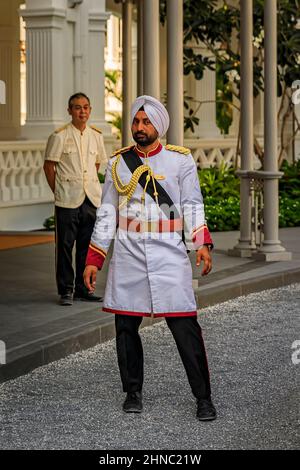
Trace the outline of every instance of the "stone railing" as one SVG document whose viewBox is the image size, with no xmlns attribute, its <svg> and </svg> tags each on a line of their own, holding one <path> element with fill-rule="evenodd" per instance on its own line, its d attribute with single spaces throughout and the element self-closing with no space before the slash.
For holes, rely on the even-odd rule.
<svg viewBox="0 0 300 470">
<path fill-rule="evenodd" d="M 217 139 L 213 140 L 209 139 L 200 139 L 202 140 L 191 139 L 185 140 L 185 146 L 191 149 L 192 154 L 196 163 L 199 168 L 220 167 L 221 162 L 225 162 L 229 166 L 235 166 L 237 139 L 227 139 Z"/>
<path fill-rule="evenodd" d="M 46 181 L 43 170 L 43 161 L 44 157 L 45 141 L 18 141 L 6 142 L 4 141 L 0 143 L 0 206 L 20 204 L 25 204 L 29 201 L 33 202 L 52 201 L 53 197 Z M 191 151 L 196 163 L 199 168 L 218 167 L 223 162 L 230 166 L 236 166 L 236 139 L 223 139 L 213 140 L 203 139 L 199 140 L 193 139 L 186 139 L 185 144 Z M 108 155 L 121 144 L 112 137 L 108 137 L 105 141 Z"/>
<path fill-rule="evenodd" d="M 43 166 L 45 143 L 44 141 L 17 141 L 13 142 L 0 142 L 0 206 L 27 204 L 29 202 L 40 202 L 49 201 L 53 199 L 50 189 L 47 184 L 43 170 Z"/>
<path fill-rule="evenodd" d="M 44 155 L 46 141 L 23 141 L 0 141 L 0 231 L 9 231 L 32 230 L 41 229 L 46 218 L 53 214 L 54 207 L 53 204 L 54 199 L 45 177 L 43 169 Z M 108 154 L 120 146 L 118 142 L 112 137 L 109 137 L 105 143 Z"/>
<path fill-rule="evenodd" d="M 53 201 L 53 196 L 46 180 L 43 169 L 44 158 L 44 154 L 46 143 L 45 141 L 0 141 L 0 206 L 17 205 L 27 204 L 29 202 L 38 202 Z M 108 140 L 107 145 L 109 153 L 113 150 L 118 147 L 118 143 L 113 138 Z"/>
<path fill-rule="evenodd" d="M 198 168 L 219 167 L 222 162 L 226 163 L 229 167 L 240 167 L 240 156 L 238 156 L 236 163 L 236 156 L 237 138 L 224 138 L 222 139 L 186 139 L 184 145 L 190 149 Z M 261 163 L 258 158 L 254 155 L 254 168 L 258 170 L 261 166 Z"/>
<path fill-rule="evenodd" d="M 49 211 L 53 204 L 53 196 L 47 183 L 43 169 L 45 141 L 1 141 L 0 146 L 0 208 L 3 216 L 7 219 L 7 224 L 0 223 L 0 230 L 13 230 L 17 227 L 42 227 L 43 220 L 49 215 Z M 236 139 L 201 140 L 191 139 L 186 139 L 184 145 L 190 149 L 199 168 L 207 168 L 211 166 L 219 166 L 223 161 L 230 166 L 235 165 Z M 121 146 L 119 142 L 113 136 L 105 137 L 106 150 L 108 155 Z M 39 213 L 39 222 L 29 223 L 33 213 Z M 18 224 L 14 225 L 13 208 L 18 208 Z M 104 172 L 103 167 L 99 171 Z"/>
</svg>

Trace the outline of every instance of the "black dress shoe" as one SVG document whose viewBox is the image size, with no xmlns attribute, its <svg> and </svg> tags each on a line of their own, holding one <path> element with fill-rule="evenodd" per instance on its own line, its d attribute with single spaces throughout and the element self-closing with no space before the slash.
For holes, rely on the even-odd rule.
<svg viewBox="0 0 300 470">
<path fill-rule="evenodd" d="M 123 411 L 127 413 L 141 413 L 143 408 L 142 401 L 142 393 L 137 391 L 135 392 L 128 392 L 125 400 L 123 404 Z"/>
<path fill-rule="evenodd" d="M 215 420 L 217 415 L 216 414 L 216 410 L 211 400 L 211 398 L 206 398 L 208 399 L 198 399 L 197 402 L 197 415 L 196 413 L 197 418 L 201 421 L 206 421 Z"/>
<path fill-rule="evenodd" d="M 73 305 L 73 297 L 72 293 L 67 293 L 60 296 L 60 305 L 65 306 L 69 306 Z"/>
<path fill-rule="evenodd" d="M 92 292 L 90 294 L 88 291 L 84 292 L 76 292 L 75 290 L 74 296 L 74 300 L 84 301 L 97 302 L 101 302 L 103 301 L 103 297 L 97 296 Z"/>
</svg>

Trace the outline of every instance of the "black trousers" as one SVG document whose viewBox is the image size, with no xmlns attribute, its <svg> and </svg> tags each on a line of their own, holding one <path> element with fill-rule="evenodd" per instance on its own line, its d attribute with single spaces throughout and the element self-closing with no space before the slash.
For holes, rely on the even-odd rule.
<svg viewBox="0 0 300 470">
<path fill-rule="evenodd" d="M 168 326 L 174 338 L 181 358 L 193 393 L 196 398 L 208 398 L 211 393 L 209 373 L 205 349 L 200 326 L 196 317 L 165 317 Z M 115 314 L 116 336 L 116 340 L 118 363 L 124 392 L 137 391 L 141 391 L 143 384 L 143 349 L 141 340 L 138 331 L 143 317 Z"/>
<path fill-rule="evenodd" d="M 57 289 L 60 296 L 73 291 L 74 287 L 74 272 L 72 262 L 72 255 L 75 242 L 76 244 L 76 250 L 75 263 L 76 267 L 75 286 L 75 291 L 81 292 L 85 290 L 83 279 L 83 272 L 85 268 L 85 262 L 89 244 L 93 229 L 96 217 L 96 208 L 87 197 L 81 206 L 74 209 L 55 206 L 56 224 L 56 273 Z"/>
</svg>

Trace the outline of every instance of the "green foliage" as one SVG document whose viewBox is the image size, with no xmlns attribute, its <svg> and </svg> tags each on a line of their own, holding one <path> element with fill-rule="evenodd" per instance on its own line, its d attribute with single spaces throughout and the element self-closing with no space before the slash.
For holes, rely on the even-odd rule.
<svg viewBox="0 0 300 470">
<path fill-rule="evenodd" d="M 184 117 L 184 131 L 191 129 L 192 132 L 194 132 L 194 125 L 198 125 L 199 123 L 199 119 L 196 115 L 197 111 L 197 107 L 194 111 L 191 107 L 191 103 L 196 103 L 196 100 L 193 99 L 193 97 L 186 95 L 186 92 L 184 92 L 184 108 L 188 111 L 188 115 Z"/>
<path fill-rule="evenodd" d="M 54 215 L 49 217 L 44 221 L 43 226 L 47 229 L 45 230 L 54 231 L 55 229 L 55 217 Z"/>
<path fill-rule="evenodd" d="M 286 160 L 282 163 L 281 169 L 284 173 L 283 177 L 279 181 L 279 227 L 289 227 L 300 226 L 300 160 L 299 160 L 293 164 L 289 164 Z"/>
<path fill-rule="evenodd" d="M 100 183 L 103 184 L 105 180 L 105 175 L 101 173 L 98 173 L 98 178 Z"/>
<path fill-rule="evenodd" d="M 289 164 L 286 160 L 282 163 L 281 169 L 284 173 L 283 177 L 279 181 L 279 190 L 281 195 L 287 197 L 296 198 L 300 198 L 300 160 L 299 160 L 293 164 Z"/>
<path fill-rule="evenodd" d="M 205 212 L 209 228 L 213 231 L 219 231 L 238 230 L 240 219 L 240 195 L 239 191 L 240 183 L 239 178 L 236 177 L 234 169 L 222 164 L 220 168 L 215 168 L 203 169 L 198 171 L 199 179 L 205 205 Z M 300 226 L 300 160 L 294 164 L 290 164 L 285 161 L 280 169 L 284 172 L 283 178 L 279 180 L 279 227 L 289 227 Z"/>
<path fill-rule="evenodd" d="M 211 196 L 216 197 L 221 199 L 231 196 L 239 197 L 240 192 L 240 180 L 236 177 L 234 168 L 230 167 L 223 162 L 222 162 L 219 168 L 211 167 L 207 169 L 198 170 L 199 180 L 201 189 L 204 197 L 207 196 Z"/>
<path fill-rule="evenodd" d="M 279 0 L 278 5 L 278 81 L 282 88 L 278 90 L 279 97 L 281 96 L 283 83 L 290 87 L 295 80 L 299 79 L 300 69 L 299 57 L 300 51 L 300 31 L 297 27 L 300 9 L 300 4 L 299 0 Z"/>
<path fill-rule="evenodd" d="M 294 199 L 285 195 L 281 196 L 280 194 L 279 199 L 279 227 L 291 227 L 300 226 L 300 199 Z"/>
<path fill-rule="evenodd" d="M 223 231 L 238 230 L 240 221 L 240 198 L 236 196 L 230 196 L 225 199 L 210 196 L 204 197 L 205 209 L 205 213 L 209 229 L 212 231 Z"/>
<path fill-rule="evenodd" d="M 235 170 L 222 162 L 220 168 L 213 168 L 203 169 L 198 171 L 200 185 L 204 200 L 206 217 L 209 228 L 213 231 L 221 231 L 236 230 L 239 228 L 240 214 L 240 195 L 239 191 L 240 185 L 240 181 L 235 175 Z"/>
<path fill-rule="evenodd" d="M 214 62 L 213 60 L 200 54 L 196 54 L 191 48 L 184 48 L 184 63 L 183 61 L 184 69 L 184 75 L 188 75 L 192 72 L 194 75 L 196 80 L 201 80 L 203 77 L 204 70 L 207 68 L 211 70 L 215 70 L 213 66 Z"/>
</svg>

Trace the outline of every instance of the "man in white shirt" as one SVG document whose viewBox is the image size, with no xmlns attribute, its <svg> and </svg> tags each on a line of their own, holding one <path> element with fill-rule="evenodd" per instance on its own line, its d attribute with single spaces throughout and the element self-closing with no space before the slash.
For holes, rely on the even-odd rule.
<svg viewBox="0 0 300 470">
<path fill-rule="evenodd" d="M 74 272 L 72 264 L 72 256 L 73 248 L 76 241 L 76 268 L 74 300 L 101 301 L 102 299 L 93 293 L 88 292 L 83 282 L 83 274 L 88 247 L 96 216 L 96 211 L 101 201 L 101 188 L 98 177 L 99 165 L 107 160 L 101 131 L 95 127 L 86 125 L 91 113 L 90 99 L 83 93 L 76 93 L 69 98 L 68 111 L 72 119 L 70 123 L 57 130 L 49 137 L 45 154 L 44 170 L 49 185 L 54 194 L 55 202 L 56 242 L 56 281 L 61 305 L 72 305 L 74 286 Z"/>
</svg>

